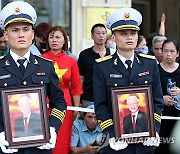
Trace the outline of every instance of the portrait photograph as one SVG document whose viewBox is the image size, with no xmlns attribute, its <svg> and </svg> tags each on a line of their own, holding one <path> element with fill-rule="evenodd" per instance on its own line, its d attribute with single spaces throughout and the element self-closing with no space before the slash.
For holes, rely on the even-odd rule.
<svg viewBox="0 0 180 154">
<path fill-rule="evenodd" d="M 140 138 L 154 136 L 154 124 L 153 120 L 152 103 L 151 91 L 149 86 L 145 87 L 145 86 L 141 87 L 133 87 L 126 89 L 128 88 L 116 88 L 112 89 L 113 107 L 114 120 L 115 132 L 116 137 L 121 138 L 131 138 L 135 139 Z"/>
<path fill-rule="evenodd" d="M 44 93 L 43 88 L 44 87 L 32 87 L 34 88 L 29 88 L 23 89 L 25 88 L 16 89 L 2 90 L 3 102 L 4 111 L 7 111 L 4 117 L 5 123 L 6 136 L 7 140 L 8 141 L 10 146 L 8 147 L 22 147 L 37 146 L 37 144 L 42 145 L 45 141 L 45 143 L 48 142 L 49 134 L 48 118 L 45 99 L 43 93 Z M 33 142 L 36 144 L 31 145 L 29 144 Z"/>
</svg>

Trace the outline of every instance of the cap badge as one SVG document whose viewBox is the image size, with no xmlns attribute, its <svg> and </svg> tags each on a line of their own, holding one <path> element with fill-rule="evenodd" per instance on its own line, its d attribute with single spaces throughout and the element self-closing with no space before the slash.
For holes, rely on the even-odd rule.
<svg viewBox="0 0 180 154">
<path fill-rule="evenodd" d="M 16 9 L 15 7 L 14 13 L 16 14 L 20 14 L 21 12 L 20 8 L 18 6 Z"/>
<path fill-rule="evenodd" d="M 125 13 L 124 16 L 124 20 L 130 20 L 130 14 L 129 13 Z"/>
</svg>

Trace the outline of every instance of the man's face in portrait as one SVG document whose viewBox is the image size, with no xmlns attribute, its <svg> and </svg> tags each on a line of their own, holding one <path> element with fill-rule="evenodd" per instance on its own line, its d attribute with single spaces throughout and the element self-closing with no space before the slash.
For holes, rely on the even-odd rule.
<svg viewBox="0 0 180 154">
<path fill-rule="evenodd" d="M 31 103 L 29 98 L 27 97 L 21 97 L 18 102 L 18 103 L 20 110 L 23 114 L 23 115 L 27 115 L 31 110 Z"/>
<path fill-rule="evenodd" d="M 138 109 L 139 105 L 138 102 L 139 104 L 139 99 L 135 96 L 131 96 L 127 99 L 127 103 L 129 110 L 133 113 L 135 113 Z"/>
</svg>

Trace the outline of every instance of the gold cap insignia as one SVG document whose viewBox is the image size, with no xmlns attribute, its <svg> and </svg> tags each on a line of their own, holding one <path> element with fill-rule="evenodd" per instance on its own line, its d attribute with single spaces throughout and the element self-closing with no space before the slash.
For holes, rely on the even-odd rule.
<svg viewBox="0 0 180 154">
<path fill-rule="evenodd" d="M 15 7 L 14 13 L 16 14 L 20 14 L 21 12 L 20 8 L 18 6 L 16 9 Z"/>
<path fill-rule="evenodd" d="M 130 20 L 130 14 L 129 13 L 125 13 L 124 16 L 124 20 Z"/>
</svg>

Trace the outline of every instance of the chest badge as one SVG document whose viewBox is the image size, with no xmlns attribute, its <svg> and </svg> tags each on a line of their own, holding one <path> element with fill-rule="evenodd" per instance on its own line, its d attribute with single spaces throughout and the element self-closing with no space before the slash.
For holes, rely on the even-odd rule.
<svg viewBox="0 0 180 154">
<path fill-rule="evenodd" d="M 144 76 L 149 75 L 149 72 L 147 71 L 145 72 L 139 73 L 138 76 Z"/>
</svg>

